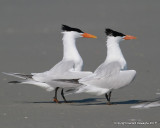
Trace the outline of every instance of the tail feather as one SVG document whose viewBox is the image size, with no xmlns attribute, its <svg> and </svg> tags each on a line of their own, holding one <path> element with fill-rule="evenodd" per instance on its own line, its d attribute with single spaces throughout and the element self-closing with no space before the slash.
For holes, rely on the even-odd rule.
<svg viewBox="0 0 160 128">
<path fill-rule="evenodd" d="M 23 79 L 32 79 L 32 76 L 34 75 L 29 75 L 18 73 L 11 73 L 1 72 L 6 75 L 12 76 Z"/>
<path fill-rule="evenodd" d="M 66 90 L 64 95 L 67 96 L 68 95 L 75 94 L 79 93 L 79 90 L 86 85 L 80 85 L 80 86 Z"/>
<path fill-rule="evenodd" d="M 7 83 L 15 83 L 13 84 L 19 83 L 23 83 L 20 81 L 10 81 Z"/>
<path fill-rule="evenodd" d="M 17 73 L 10 73 L 2 72 L 2 73 L 7 75 L 12 76 L 23 79 L 21 80 L 15 81 L 11 81 L 7 83 L 21 84 L 28 84 L 35 85 L 44 89 L 47 91 L 53 91 L 54 89 L 55 88 L 50 85 L 44 82 L 35 81 L 32 77 L 33 75 L 32 74 L 30 75 L 23 74 Z"/>
<path fill-rule="evenodd" d="M 27 80 L 13 81 L 8 82 L 8 83 L 19 84 L 26 84 L 35 85 L 44 89 L 47 91 L 53 91 L 54 89 L 55 88 L 45 83 L 32 80 L 28 79 Z"/>
</svg>

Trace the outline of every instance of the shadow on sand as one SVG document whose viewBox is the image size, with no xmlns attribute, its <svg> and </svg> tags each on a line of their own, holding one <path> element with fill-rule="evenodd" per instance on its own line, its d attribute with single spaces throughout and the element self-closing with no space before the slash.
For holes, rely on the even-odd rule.
<svg viewBox="0 0 160 128">
<path fill-rule="evenodd" d="M 103 100 L 101 99 L 106 100 L 105 98 L 89 98 L 91 99 L 86 99 L 73 101 L 73 103 L 76 103 L 72 105 L 78 105 L 80 106 L 83 105 L 81 106 L 86 105 L 107 105 L 107 100 L 106 102 L 102 101 Z M 160 101 L 160 97 L 157 98 L 145 100 L 132 100 L 120 101 L 112 102 L 111 100 L 111 105 L 126 105 L 124 104 L 128 105 L 126 104 L 130 105 L 134 105 L 144 103 L 148 103 Z M 91 102 L 88 102 L 89 101 Z M 79 104 L 76 104 L 77 103 Z"/>
<path fill-rule="evenodd" d="M 160 97 L 158 97 L 158 98 L 146 100 L 129 100 L 125 101 L 111 102 L 111 105 L 126 105 L 124 104 L 133 105 L 145 103 L 159 102 L 160 101 Z M 78 105 L 106 105 L 107 103 L 108 102 L 104 102 L 100 101 L 101 102 L 96 103 L 98 102 L 86 103 L 88 104 L 84 103 Z"/>
<path fill-rule="evenodd" d="M 68 104 L 76 106 L 80 106 L 91 105 L 106 105 L 107 103 L 107 101 L 105 102 L 102 101 L 106 99 L 104 98 L 86 98 L 88 99 L 74 100 L 70 100 L 69 103 L 66 104 Z M 128 104 L 132 105 L 136 104 L 135 105 L 137 104 L 150 102 L 159 101 L 160 99 L 160 98 L 155 98 L 157 99 L 147 100 L 129 100 L 125 101 L 111 102 L 113 106 L 114 105 L 123 105 Z M 58 104 L 52 101 L 37 101 L 33 102 L 35 101 L 31 102 L 25 101 L 23 102 L 18 102 L 21 103 L 27 103 L 42 104 Z M 60 101 L 59 104 L 65 104 L 65 103 L 64 101 Z"/>
<path fill-rule="evenodd" d="M 100 99 L 104 99 L 102 98 L 88 98 L 88 99 L 74 100 L 68 100 L 69 103 L 81 103 L 79 104 L 84 103 L 89 103 L 102 102 L 97 100 Z M 44 103 L 48 104 L 49 103 L 53 103 L 58 104 L 53 101 L 38 101 L 32 102 L 28 101 L 25 101 L 20 103 L 35 103 L 39 104 L 43 103 L 42 104 Z M 64 101 L 59 101 L 60 105 L 62 103 L 66 104 L 65 103 Z"/>
<path fill-rule="evenodd" d="M 111 105 L 122 105 L 122 104 L 138 104 L 139 103 L 149 102 L 145 100 L 127 100 L 127 101 L 111 102 Z M 91 103 L 88 103 L 88 102 L 86 103 L 83 102 L 83 103 L 77 104 L 78 106 L 83 106 L 83 105 L 107 105 L 107 101 L 106 102 L 99 101 L 99 102 L 91 102 Z M 76 104 L 75 104 L 76 105 Z"/>
</svg>

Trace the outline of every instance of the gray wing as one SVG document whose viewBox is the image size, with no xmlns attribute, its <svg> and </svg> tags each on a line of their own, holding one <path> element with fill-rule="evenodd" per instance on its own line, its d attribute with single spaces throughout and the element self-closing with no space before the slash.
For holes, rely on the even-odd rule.
<svg viewBox="0 0 160 128">
<path fill-rule="evenodd" d="M 75 63 L 72 61 L 62 61 L 60 62 L 51 69 L 48 71 L 41 73 L 33 73 L 34 77 L 33 75 L 33 79 L 38 80 L 36 81 L 47 82 L 52 81 L 56 79 L 56 80 L 59 79 L 79 79 L 87 76 L 88 75 L 92 74 L 92 72 L 75 71 L 74 70 Z"/>
<path fill-rule="evenodd" d="M 105 63 L 101 64 L 95 71 L 94 74 L 95 74 L 100 77 L 101 77 L 105 76 L 106 77 L 114 74 L 120 71 L 121 69 L 121 64 L 119 62 L 115 61 L 116 62 Z"/>
<path fill-rule="evenodd" d="M 66 72 L 67 72 L 74 69 L 74 62 L 72 61 L 62 61 L 64 60 L 61 61 L 48 71 L 40 73 L 32 73 L 33 77 L 33 79 L 37 80 L 38 81 L 45 82 L 52 79 L 58 79 L 62 77 L 60 76 L 64 76 Z"/>
<path fill-rule="evenodd" d="M 53 68 L 50 70 L 49 71 L 50 76 L 52 74 L 53 76 L 56 75 L 56 78 L 53 79 L 79 79 L 87 76 L 92 74 L 92 72 L 84 71 L 75 71 L 75 65 L 74 61 L 62 61 L 62 62 L 58 64 Z"/>
<path fill-rule="evenodd" d="M 28 75 L 20 73 L 10 73 L 2 72 L 2 73 L 7 75 L 12 76 L 23 79 L 32 79 L 32 76 L 34 75 Z"/>
<path fill-rule="evenodd" d="M 75 66 L 75 65 L 74 61 L 65 61 L 63 60 L 61 61 L 48 71 L 50 73 L 54 75 L 54 74 L 61 73 L 71 70 L 73 70 Z"/>
<path fill-rule="evenodd" d="M 103 63 L 95 70 L 94 74 L 90 75 L 79 80 L 80 84 L 82 82 L 98 79 L 102 79 L 102 78 L 111 76 L 117 73 L 118 72 L 120 72 L 121 68 L 121 66 L 119 62 L 115 61 L 116 62 L 107 63 Z"/>
</svg>

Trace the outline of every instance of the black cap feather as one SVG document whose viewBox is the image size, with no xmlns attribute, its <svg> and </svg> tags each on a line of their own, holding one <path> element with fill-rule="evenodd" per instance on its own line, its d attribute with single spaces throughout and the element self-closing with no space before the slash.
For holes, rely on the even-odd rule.
<svg viewBox="0 0 160 128">
<path fill-rule="evenodd" d="M 77 28 L 73 28 L 66 25 L 62 25 L 62 30 L 65 31 L 75 31 L 80 33 L 84 33 L 84 32 Z"/>
<path fill-rule="evenodd" d="M 106 28 L 105 32 L 107 36 L 115 36 L 113 37 L 122 36 L 126 36 L 124 34 L 113 30 L 108 28 Z"/>
</svg>

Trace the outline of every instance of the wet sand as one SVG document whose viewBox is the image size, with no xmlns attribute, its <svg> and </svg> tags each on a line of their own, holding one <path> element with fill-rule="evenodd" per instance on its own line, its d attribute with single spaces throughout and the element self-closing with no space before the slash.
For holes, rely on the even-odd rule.
<svg viewBox="0 0 160 128">
<path fill-rule="evenodd" d="M 85 128 L 97 128 L 132 127 L 136 128 L 141 127 L 149 128 L 151 127 L 158 128 L 160 124 L 160 117 L 159 113 L 160 107 L 156 107 L 147 109 L 137 109 L 130 107 L 139 103 L 145 103 L 150 100 L 155 101 L 160 97 L 160 79 L 159 81 L 160 71 L 159 69 L 160 61 L 159 57 L 160 53 L 160 43 L 159 38 L 160 32 L 159 1 L 134 0 L 108 1 L 109 0 L 93 1 L 75 1 L 71 0 L 65 1 L 50 1 L 34 0 L 36 1 L 20 0 L 1 0 L 0 3 L 0 57 L 1 61 L 0 72 L 19 72 L 23 73 L 40 72 L 46 71 L 62 59 L 63 52 L 62 43 L 61 24 L 64 24 L 79 28 L 86 32 L 96 35 L 99 39 L 77 39 L 77 47 L 84 61 L 84 70 L 93 71 L 103 62 L 106 56 L 106 47 L 104 29 L 109 28 L 122 32 L 122 33 L 137 36 L 137 40 L 127 41 L 121 43 L 121 49 L 127 61 L 129 69 L 133 69 L 137 71 L 137 75 L 135 80 L 130 86 L 113 92 L 112 99 L 113 105 L 106 105 L 106 99 L 102 96 L 98 97 L 86 94 L 72 95 L 65 98 L 73 102 L 68 104 L 63 103 L 59 104 L 52 103 L 52 99 L 54 92 L 47 92 L 42 89 L 32 85 L 13 85 L 6 83 L 10 80 L 14 80 L 14 78 L 0 74 L 0 127 L 3 128 Z M 60 101 L 63 101 L 60 96 L 59 94 Z"/>
</svg>

